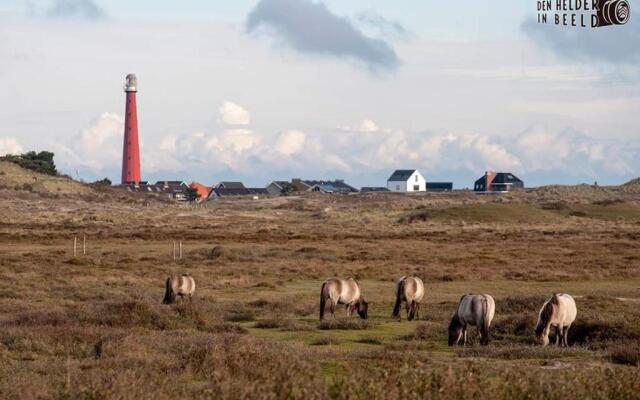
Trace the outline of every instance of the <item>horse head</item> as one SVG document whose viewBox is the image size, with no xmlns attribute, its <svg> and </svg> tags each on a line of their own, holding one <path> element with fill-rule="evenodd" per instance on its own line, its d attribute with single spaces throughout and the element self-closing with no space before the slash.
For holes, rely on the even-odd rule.
<svg viewBox="0 0 640 400">
<path fill-rule="evenodd" d="M 368 319 L 368 302 L 365 301 L 363 297 L 358 301 L 357 306 L 357 311 L 359 315 L 362 319 Z"/>
<path fill-rule="evenodd" d="M 448 345 L 451 346 L 458 343 L 462 337 L 463 332 L 462 325 L 458 316 L 456 311 L 456 313 L 453 317 L 448 329 L 449 333 L 448 340 Z"/>
</svg>

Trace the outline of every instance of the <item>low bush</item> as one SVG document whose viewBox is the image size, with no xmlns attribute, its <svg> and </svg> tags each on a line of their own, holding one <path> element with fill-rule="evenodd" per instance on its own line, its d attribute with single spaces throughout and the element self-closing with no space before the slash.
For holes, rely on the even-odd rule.
<svg viewBox="0 0 640 400">
<path fill-rule="evenodd" d="M 318 325 L 318 329 L 323 330 L 329 330 L 333 329 L 344 330 L 363 330 L 369 328 L 370 324 L 365 320 L 359 319 L 355 319 L 339 320 L 325 320 L 321 321 Z"/>
<path fill-rule="evenodd" d="M 324 336 L 313 340 L 310 344 L 314 346 L 336 345 L 339 344 L 339 340 L 337 338 L 329 336 Z"/>
<path fill-rule="evenodd" d="M 620 364 L 636 366 L 640 366 L 640 343 L 636 341 L 632 342 L 629 342 L 617 344 L 609 348 L 608 352 L 610 360 L 615 363 Z"/>
<path fill-rule="evenodd" d="M 405 224 L 410 224 L 416 222 L 425 222 L 431 218 L 431 211 L 424 209 L 412 211 L 407 213 L 398 218 L 398 223 Z"/>
<path fill-rule="evenodd" d="M 546 297 L 542 296 L 516 296 L 514 297 L 499 298 L 495 300 L 496 306 L 496 311 L 501 314 L 512 313 L 530 313 L 539 311 L 542 306 L 549 296 Z"/>
<path fill-rule="evenodd" d="M 380 337 L 366 336 L 362 336 L 355 341 L 358 343 L 375 345 L 379 345 L 383 344 L 383 339 Z"/>
</svg>

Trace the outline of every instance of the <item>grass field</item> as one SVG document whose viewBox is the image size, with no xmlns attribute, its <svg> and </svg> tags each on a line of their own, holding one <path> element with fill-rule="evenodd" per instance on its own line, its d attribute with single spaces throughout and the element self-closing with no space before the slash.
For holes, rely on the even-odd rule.
<svg viewBox="0 0 640 400">
<path fill-rule="evenodd" d="M 51 195 L 11 187 L 0 190 L 3 214 L 0 224 L 0 397 L 73 399 L 128 398 L 340 398 L 359 399 L 386 398 L 524 398 L 531 399 L 640 398 L 640 196 L 633 192 L 614 196 L 598 191 L 595 198 L 578 201 L 555 191 L 479 197 L 465 192 L 416 196 L 377 195 L 289 197 L 257 200 L 225 200 L 194 208 L 108 192 L 82 197 Z M 446 327 L 461 295 L 472 292 L 492 293 L 497 302 L 491 345 L 452 348 L 447 345 Z M 570 292 L 578 303 L 578 318 L 570 334 L 571 348 L 539 347 L 533 341 L 533 330 L 540 305 L 554 292 Z M 356 277 L 370 305 L 370 320 L 348 319 L 341 308 L 335 321 L 318 322 L 318 300 L 321 281 L 331 276 Z M 419 321 L 391 320 L 394 280 L 409 273 L 422 277 L 427 289 Z M 169 306 L 161 304 L 166 276 L 181 273 L 193 274 L 197 287 L 194 301 Z M 73 236 L 87 237 L 87 255 L 72 256 Z M 183 259 L 173 261 L 173 240 L 183 241 Z"/>
</svg>

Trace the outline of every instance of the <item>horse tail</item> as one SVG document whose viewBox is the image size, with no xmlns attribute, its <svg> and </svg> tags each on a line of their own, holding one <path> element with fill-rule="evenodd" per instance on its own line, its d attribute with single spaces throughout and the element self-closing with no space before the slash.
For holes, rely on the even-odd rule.
<svg viewBox="0 0 640 400">
<path fill-rule="evenodd" d="M 328 282 L 324 281 L 321 287 L 320 300 L 320 313 L 319 317 L 321 321 L 324 317 L 326 303 L 325 288 L 325 287 L 327 283 Z"/>
<path fill-rule="evenodd" d="M 404 291 L 405 283 L 405 279 L 402 279 L 397 283 L 396 288 L 396 300 L 392 314 L 392 317 L 395 318 L 399 317 L 400 313 L 401 306 L 402 300 L 402 292 Z"/>
<path fill-rule="evenodd" d="M 487 297 L 483 295 L 482 304 L 482 314 L 481 327 L 481 331 L 483 338 L 482 337 L 483 344 L 487 345 L 489 342 L 489 333 L 488 302 Z"/>
<path fill-rule="evenodd" d="M 163 300 L 163 304 L 171 304 L 172 302 L 172 286 L 171 277 L 168 277 L 166 281 L 165 290 L 165 294 Z"/>
</svg>

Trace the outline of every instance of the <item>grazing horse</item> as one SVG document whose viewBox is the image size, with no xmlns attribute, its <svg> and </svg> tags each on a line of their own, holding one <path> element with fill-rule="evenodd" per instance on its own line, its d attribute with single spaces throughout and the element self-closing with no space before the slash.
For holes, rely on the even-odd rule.
<svg viewBox="0 0 640 400">
<path fill-rule="evenodd" d="M 324 318 L 325 309 L 327 301 L 329 302 L 329 309 L 335 320 L 335 309 L 338 304 L 346 304 L 347 315 L 350 317 L 355 309 L 363 320 L 368 318 L 368 304 L 362 296 L 359 285 L 353 278 L 344 279 L 334 278 L 330 278 L 322 283 L 320 297 L 320 321 Z"/>
<path fill-rule="evenodd" d="M 577 314 L 577 307 L 573 298 L 568 294 L 555 294 L 545 302 L 540 311 L 535 331 L 536 339 L 544 346 L 548 345 L 549 341 L 549 334 L 551 326 L 556 327 L 556 345 L 568 346 L 568 334 L 571 324 L 575 321 Z M 560 344 L 560 338 L 562 338 L 562 342 Z"/>
<path fill-rule="evenodd" d="M 488 345 L 489 341 L 489 329 L 493 318 L 495 314 L 495 302 L 491 295 L 483 294 L 477 295 L 469 294 L 461 297 L 458 307 L 449 326 L 449 337 L 448 341 L 449 347 L 459 343 L 463 337 L 463 345 L 467 344 L 467 326 L 469 325 L 477 327 L 478 334 L 482 345 Z"/>
<path fill-rule="evenodd" d="M 176 300 L 176 296 L 180 296 L 181 300 L 186 295 L 188 295 L 190 301 L 195 290 L 195 282 L 192 276 L 186 275 L 176 275 L 168 277 L 166 281 L 166 288 L 164 297 L 163 302 L 165 304 L 173 304 Z"/>
<path fill-rule="evenodd" d="M 420 303 L 424 295 L 424 286 L 423 282 L 420 278 L 403 276 L 396 282 L 396 300 L 392 315 L 393 318 L 401 319 L 400 314 L 401 305 L 404 300 L 406 302 L 407 318 L 409 321 L 419 317 L 419 311 Z"/>
</svg>

